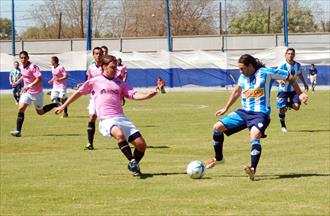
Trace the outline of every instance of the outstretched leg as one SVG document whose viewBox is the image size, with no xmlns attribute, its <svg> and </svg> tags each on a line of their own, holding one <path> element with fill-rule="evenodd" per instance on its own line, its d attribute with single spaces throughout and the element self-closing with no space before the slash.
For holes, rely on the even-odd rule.
<svg viewBox="0 0 330 216">
<path fill-rule="evenodd" d="M 224 136 L 223 132 L 227 130 L 225 126 L 220 122 L 218 122 L 214 124 L 213 129 L 213 133 L 212 138 L 213 136 L 213 142 L 212 142 L 214 149 L 215 154 L 214 158 L 207 161 L 205 165 L 207 169 L 214 167 L 215 165 L 220 163 L 224 163 L 223 152 L 223 148 Z"/>
</svg>

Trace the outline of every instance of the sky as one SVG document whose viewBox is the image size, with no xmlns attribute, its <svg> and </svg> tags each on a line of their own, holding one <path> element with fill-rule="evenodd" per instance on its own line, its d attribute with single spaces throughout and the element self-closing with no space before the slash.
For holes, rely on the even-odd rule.
<svg viewBox="0 0 330 216">
<path fill-rule="evenodd" d="M 15 18 L 16 30 L 19 34 L 23 32 L 23 31 L 27 29 L 27 27 L 35 26 L 36 24 L 31 16 L 29 12 L 30 11 L 34 8 L 37 7 L 43 3 L 44 3 L 44 0 L 15 0 Z M 7 18 L 11 19 L 11 1 L 13 0 L 0 0 L 0 17 Z M 321 6 L 323 10 L 329 12 L 330 15 L 330 0 L 311 0 L 308 2 L 316 2 Z M 317 22 L 317 11 L 314 15 Z M 235 0 L 238 1 L 247 1 L 245 0 Z M 230 1 L 236 1 L 234 0 L 227 0 Z M 330 19 L 329 15 L 327 19 Z M 224 2 L 224 0 L 221 1 Z"/>
</svg>

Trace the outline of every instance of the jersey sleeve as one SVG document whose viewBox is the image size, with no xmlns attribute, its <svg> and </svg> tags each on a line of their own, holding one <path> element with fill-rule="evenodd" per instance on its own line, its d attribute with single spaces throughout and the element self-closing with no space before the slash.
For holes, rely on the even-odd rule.
<svg viewBox="0 0 330 216">
<path fill-rule="evenodd" d="M 297 75 L 302 74 L 302 68 L 300 63 L 296 63 L 297 65 Z"/>
<path fill-rule="evenodd" d="M 79 93 L 83 95 L 86 95 L 91 93 L 92 91 L 92 85 L 91 80 L 87 80 L 87 81 L 82 84 L 82 85 L 78 90 Z"/>
<path fill-rule="evenodd" d="M 123 73 L 126 75 L 128 72 L 127 67 L 125 65 L 123 68 Z"/>
<path fill-rule="evenodd" d="M 287 71 L 282 69 L 278 69 L 277 67 L 277 69 L 269 68 L 267 75 L 271 77 L 271 79 L 278 80 L 287 80 L 289 77 L 290 73 Z"/>
<path fill-rule="evenodd" d="M 238 79 L 237 84 L 238 86 L 242 87 L 242 75 L 240 75 Z"/>
<path fill-rule="evenodd" d="M 63 66 L 61 66 L 61 69 L 63 76 L 67 76 L 68 75 L 67 72 Z"/>
<path fill-rule="evenodd" d="M 124 82 L 122 84 L 122 93 L 126 98 L 133 99 L 133 97 L 136 92 L 136 90 L 133 90 L 135 89 Z"/>
<path fill-rule="evenodd" d="M 37 78 L 42 76 L 42 75 L 38 66 L 36 65 L 34 65 L 33 68 L 33 75 Z"/>
</svg>

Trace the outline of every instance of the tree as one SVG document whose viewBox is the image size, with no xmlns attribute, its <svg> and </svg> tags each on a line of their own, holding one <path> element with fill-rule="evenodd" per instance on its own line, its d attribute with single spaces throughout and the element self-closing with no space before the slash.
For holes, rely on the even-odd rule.
<svg viewBox="0 0 330 216">
<path fill-rule="evenodd" d="M 0 17 L 1 28 L 0 33 L 0 38 L 3 39 L 11 39 L 12 37 L 12 33 L 11 28 L 12 22 L 11 20 L 6 18 L 2 18 Z"/>
<path fill-rule="evenodd" d="M 229 32 L 234 34 L 238 34 L 242 33 L 246 34 L 261 33 L 267 33 L 268 14 L 267 13 L 269 5 L 272 11 L 270 18 L 270 33 L 281 33 L 283 30 L 283 4 L 273 0 L 255 0 L 253 1 L 248 1 L 245 10 L 249 11 L 233 18 L 230 23 Z M 316 25 L 310 8 L 300 5 L 303 3 L 298 0 L 289 1 L 288 10 L 288 27 L 290 33 L 313 32 L 317 30 L 317 25 Z"/>
<path fill-rule="evenodd" d="M 166 25 L 165 4 L 165 0 L 120 0 L 121 6 L 111 19 L 111 28 L 114 32 L 115 35 L 128 37 L 135 36 L 166 36 Z M 187 35 L 210 34 L 215 34 L 216 32 L 214 22 L 214 14 L 214 4 L 214 0 L 200 0 L 196 1 L 188 0 L 172 0 L 170 3 L 171 31 L 173 35 Z"/>
<path fill-rule="evenodd" d="M 37 28 L 30 28 L 28 32 L 24 32 L 25 37 L 33 37 L 58 38 L 60 12 L 62 14 L 62 29 L 61 34 L 63 38 L 78 38 L 82 37 L 82 32 L 84 35 L 84 29 L 86 25 L 87 0 L 44 0 L 44 4 L 41 5 L 33 11 L 33 16 L 37 24 Z M 104 0 L 92 0 L 91 12 L 92 16 L 92 32 L 94 33 L 93 37 L 98 37 L 103 34 L 108 33 L 105 29 L 106 29 L 108 20 L 111 15 L 111 10 L 114 10 L 111 7 L 111 2 Z M 42 32 L 46 30 L 46 33 Z"/>
</svg>

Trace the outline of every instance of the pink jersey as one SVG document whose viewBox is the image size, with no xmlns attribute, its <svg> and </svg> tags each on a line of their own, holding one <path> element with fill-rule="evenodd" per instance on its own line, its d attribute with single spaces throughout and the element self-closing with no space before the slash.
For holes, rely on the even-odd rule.
<svg viewBox="0 0 330 216">
<path fill-rule="evenodd" d="M 102 68 L 101 66 L 97 66 L 94 62 L 94 64 L 90 65 L 88 71 L 87 70 L 87 75 L 88 79 L 90 79 L 94 77 L 98 76 L 102 74 Z"/>
<path fill-rule="evenodd" d="M 131 87 L 121 80 L 117 78 L 111 79 L 105 77 L 105 76 L 101 75 L 86 81 L 78 90 L 81 94 L 85 95 L 91 93 L 95 104 L 97 116 L 102 120 L 120 116 L 124 115 L 122 107 L 122 98 L 124 97 L 132 99 L 136 91 Z"/>
<path fill-rule="evenodd" d="M 58 64 L 56 68 L 52 67 L 53 83 L 53 88 L 56 89 L 66 89 L 67 87 L 67 85 L 66 80 L 57 81 L 57 79 L 62 77 L 66 75 L 67 75 L 67 74 L 63 66 Z"/>
<path fill-rule="evenodd" d="M 24 68 L 22 64 L 20 67 L 20 68 L 24 83 L 24 85 L 28 85 L 35 81 L 36 79 L 37 78 L 42 76 L 42 75 L 38 66 L 33 64 L 30 62 L 28 62 L 28 66 Z M 38 82 L 40 83 L 27 90 L 28 93 L 32 94 L 36 94 L 42 92 L 43 88 L 42 87 L 42 82 Z"/>
<path fill-rule="evenodd" d="M 123 79 L 127 74 L 127 67 L 124 65 L 120 66 L 117 66 L 117 68 L 116 77 L 122 80 L 123 80 Z"/>
</svg>

